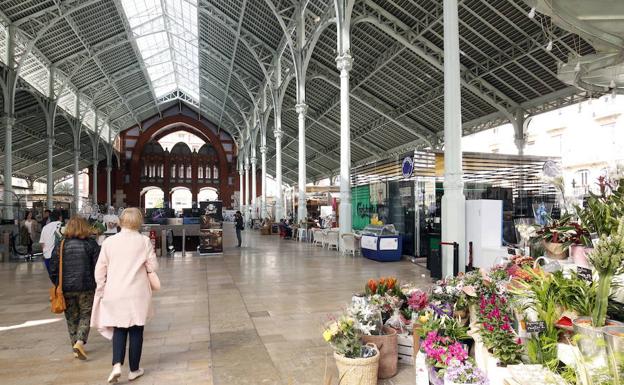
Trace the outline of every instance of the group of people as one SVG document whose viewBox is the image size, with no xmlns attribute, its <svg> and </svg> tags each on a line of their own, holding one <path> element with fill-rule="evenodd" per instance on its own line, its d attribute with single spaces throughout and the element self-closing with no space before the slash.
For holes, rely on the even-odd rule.
<svg viewBox="0 0 624 385">
<path fill-rule="evenodd" d="M 91 327 L 95 327 L 104 337 L 113 341 L 112 370 L 108 378 L 108 383 L 116 383 L 120 379 L 125 358 L 126 348 L 128 343 L 130 371 L 127 378 L 131 381 L 143 375 L 144 371 L 140 366 L 144 326 L 153 314 L 151 301 L 152 293 L 149 274 L 154 274 L 159 265 L 150 239 L 139 232 L 144 218 L 138 208 L 126 208 L 118 218 L 121 231 L 107 238 L 100 246 L 93 237 L 93 227 L 81 216 L 72 217 L 67 223 L 61 235 L 57 213 L 49 213 L 50 221 L 43 227 L 41 238 L 50 279 L 55 286 L 61 286 L 66 306 L 65 313 L 71 346 L 76 359 L 87 360 L 86 347 Z M 53 231 L 56 239 L 48 237 L 47 233 Z"/>
</svg>

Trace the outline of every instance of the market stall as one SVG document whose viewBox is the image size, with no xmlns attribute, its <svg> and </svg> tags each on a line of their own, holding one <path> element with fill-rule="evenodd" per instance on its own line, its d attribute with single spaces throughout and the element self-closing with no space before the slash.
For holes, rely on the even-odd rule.
<svg viewBox="0 0 624 385">
<path fill-rule="evenodd" d="M 341 383 L 365 385 L 376 384 L 378 378 L 392 377 L 398 364 L 414 364 L 417 385 L 462 385 L 466 384 L 513 385 L 623 385 L 624 380 L 624 307 L 621 286 L 624 269 L 624 185 L 604 182 L 602 194 L 589 197 L 584 205 L 565 213 L 557 220 L 549 218 L 540 224 L 518 226 L 524 246 L 518 250 L 528 255 L 503 256 L 489 266 L 435 282 L 431 287 L 420 288 L 409 282 L 399 282 L 393 277 L 369 280 L 360 294 L 354 295 L 344 313 L 331 319 L 322 336 L 334 348 Z"/>
<path fill-rule="evenodd" d="M 362 232 L 360 242 L 362 254 L 366 258 L 379 261 L 397 261 L 401 259 L 402 255 L 402 237 L 396 230 L 393 225 L 368 225 Z"/>
</svg>

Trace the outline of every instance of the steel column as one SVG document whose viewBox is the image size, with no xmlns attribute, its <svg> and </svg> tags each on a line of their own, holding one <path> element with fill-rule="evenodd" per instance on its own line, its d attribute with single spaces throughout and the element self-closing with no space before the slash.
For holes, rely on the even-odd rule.
<svg viewBox="0 0 624 385">
<path fill-rule="evenodd" d="M 299 143 L 298 150 L 298 156 L 299 160 L 298 165 L 298 198 L 299 202 L 298 204 L 297 221 L 299 222 L 305 219 L 307 215 L 306 198 L 306 185 L 307 181 L 306 174 L 306 157 L 305 134 L 305 120 L 308 106 L 304 103 L 300 103 L 295 106 L 298 117 L 298 139 Z"/>
<path fill-rule="evenodd" d="M 250 208 L 250 191 L 249 187 L 250 183 L 249 176 L 249 159 L 250 158 L 246 157 L 244 167 L 245 177 L 244 204 L 245 210 L 244 214 L 246 222 L 250 221 L 249 220 Z"/>
<path fill-rule="evenodd" d="M 459 272 L 465 271 L 465 198 L 463 192 L 461 139 L 462 135 L 461 110 L 461 77 L 460 66 L 458 0 L 443 0 L 444 32 L 444 136 L 445 143 L 444 150 L 444 194 L 442 200 L 442 242 L 457 242 L 459 246 Z M 442 247 L 442 275 L 445 277 L 453 274 L 453 250 L 449 247 Z"/>
<path fill-rule="evenodd" d="M 274 130 L 276 156 L 275 161 L 275 169 L 277 189 L 275 200 L 275 220 L 278 221 L 286 216 L 284 214 L 283 196 L 282 163 L 282 139 L 283 133 L 281 130 L 281 115 L 276 112 L 275 118 L 275 132 Z"/>
<path fill-rule="evenodd" d="M 12 164 L 12 137 L 13 127 L 15 123 L 15 118 L 12 116 L 4 116 L 5 136 L 5 143 L 4 182 L 4 219 L 10 220 L 14 219 L 13 206 L 13 197 L 12 174 L 13 169 Z"/>
<path fill-rule="evenodd" d="M 47 208 L 51 210 L 53 207 L 54 182 L 53 177 L 53 164 L 54 146 L 55 140 L 53 136 L 48 136 L 47 141 L 47 168 L 46 179 L 47 186 L 46 190 L 47 204 Z"/>
<path fill-rule="evenodd" d="M 257 159 L 255 155 L 255 149 L 251 149 L 254 154 L 251 159 L 251 180 L 252 178 L 251 185 L 251 215 L 252 219 L 257 219 L 257 175 L 256 177 L 257 171 Z"/>
<path fill-rule="evenodd" d="M 266 152 L 267 148 L 265 144 L 260 147 L 261 157 L 261 166 L 262 170 L 261 183 L 262 183 L 261 190 L 261 219 L 267 218 L 266 195 L 267 191 L 266 187 L 267 181 L 267 175 L 266 168 L 267 170 L 266 157 Z M 263 143 L 266 141 L 265 137 L 263 137 Z"/>
<path fill-rule="evenodd" d="M 340 71 L 340 81 L 341 85 L 340 92 L 340 109 L 341 113 L 340 134 L 340 198 L 339 221 L 340 245 L 342 250 L 342 235 L 352 232 L 352 216 L 351 189 L 350 182 L 351 160 L 351 143 L 350 120 L 350 102 L 349 98 L 350 90 L 349 79 L 353 61 L 352 57 L 347 52 L 337 58 L 337 66 Z"/>
<path fill-rule="evenodd" d="M 75 146 L 74 153 L 74 182 L 73 191 L 74 195 L 73 198 L 73 208 L 74 214 L 78 214 L 79 199 L 80 201 L 79 192 L 79 181 L 80 163 L 79 165 L 80 159 L 80 148 Z"/>
</svg>

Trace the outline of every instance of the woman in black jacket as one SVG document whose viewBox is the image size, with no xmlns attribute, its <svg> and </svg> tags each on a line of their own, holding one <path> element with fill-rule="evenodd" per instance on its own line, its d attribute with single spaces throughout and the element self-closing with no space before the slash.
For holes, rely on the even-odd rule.
<svg viewBox="0 0 624 385">
<path fill-rule="evenodd" d="M 73 217 L 68 222 L 65 230 L 64 239 L 53 251 L 50 263 L 50 278 L 54 284 L 58 286 L 59 270 L 59 256 L 61 244 L 63 248 L 62 261 L 62 289 L 66 304 L 65 315 L 69 334 L 75 357 L 85 361 L 87 357 L 84 346 L 87 342 L 90 329 L 90 322 L 96 284 L 94 276 L 94 272 L 100 248 L 95 240 L 91 239 L 91 229 L 86 220 L 80 217 Z"/>
</svg>

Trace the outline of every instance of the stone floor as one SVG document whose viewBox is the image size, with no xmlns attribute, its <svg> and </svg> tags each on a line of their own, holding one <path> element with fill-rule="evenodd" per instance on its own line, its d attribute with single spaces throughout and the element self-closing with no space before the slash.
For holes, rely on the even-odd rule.
<svg viewBox="0 0 624 385">
<path fill-rule="evenodd" d="M 347 304 L 352 293 L 361 290 L 367 278 L 394 275 L 400 279 L 428 283 L 427 271 L 409 262 L 380 263 L 360 258 L 345 257 L 309 244 L 280 240 L 275 236 L 261 236 L 256 232 L 244 231 L 244 248 L 233 248 L 233 231 L 230 224 L 226 229 L 226 250 L 223 256 L 215 257 L 179 256 L 160 260 L 161 267 L 159 273 L 164 289 L 154 296 L 157 315 L 146 328 L 142 364 L 147 373 L 136 384 L 193 385 L 197 384 L 240 385 L 278 384 L 283 385 L 323 385 L 325 372 L 333 375 L 335 368 L 330 349 L 321 338 L 322 326 L 328 314 L 337 312 Z M 4 385 L 53 384 L 104 384 L 110 369 L 111 345 L 94 330 L 88 345 L 89 360 L 84 362 L 72 359 L 64 319 L 49 312 L 47 292 L 49 285 L 43 264 L 38 261 L 33 263 L 0 263 L 0 383 Z M 401 365 L 398 375 L 379 384 L 414 384 L 414 367 Z M 50 323 L 1 331 L 3 327 L 47 319 Z"/>
</svg>

